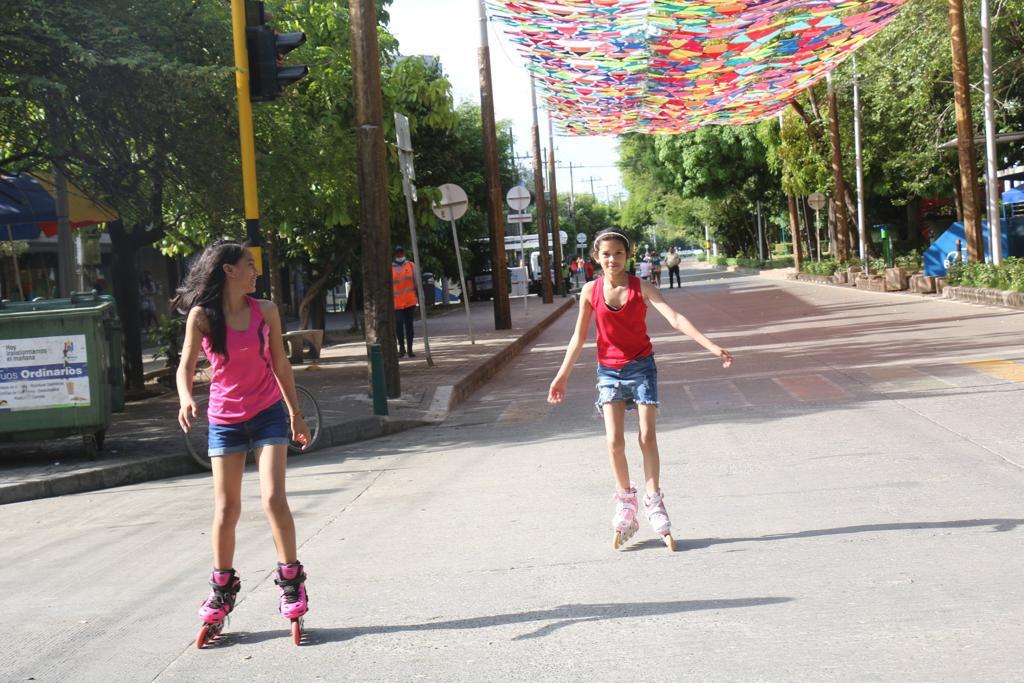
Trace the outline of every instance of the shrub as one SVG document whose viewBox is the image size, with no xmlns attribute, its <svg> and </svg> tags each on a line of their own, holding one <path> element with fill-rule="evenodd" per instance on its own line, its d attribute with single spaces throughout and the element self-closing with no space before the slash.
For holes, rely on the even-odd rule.
<svg viewBox="0 0 1024 683">
<path fill-rule="evenodd" d="M 831 276 L 838 270 L 839 264 L 833 259 L 827 259 L 820 261 L 810 261 L 803 264 L 803 271 L 812 274 L 826 276 Z"/>
<path fill-rule="evenodd" d="M 728 261 L 730 260 L 724 256 L 713 256 L 711 262 L 714 265 L 724 266 L 729 265 Z"/>
<path fill-rule="evenodd" d="M 914 250 L 895 258 L 894 261 L 895 266 L 911 272 L 915 272 L 923 270 L 923 261 L 921 252 Z"/>
<path fill-rule="evenodd" d="M 708 257 L 707 253 L 706 252 L 702 252 L 698 254 L 697 254 L 696 258 L 698 262 L 703 262 L 707 261 Z"/>
</svg>

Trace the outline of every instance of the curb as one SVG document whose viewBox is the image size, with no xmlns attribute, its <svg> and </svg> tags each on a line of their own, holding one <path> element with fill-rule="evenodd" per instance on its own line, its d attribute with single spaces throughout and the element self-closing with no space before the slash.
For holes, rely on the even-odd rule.
<svg viewBox="0 0 1024 683">
<path fill-rule="evenodd" d="M 568 297 L 564 302 L 549 313 L 545 318 L 528 330 L 516 340 L 479 365 L 464 378 L 453 386 L 446 410 L 451 411 L 461 404 L 519 354 L 566 311 L 576 304 L 578 300 L 574 297 Z"/>
<path fill-rule="evenodd" d="M 319 448 L 339 446 L 372 439 L 443 421 L 449 412 L 462 403 L 524 349 L 576 302 L 576 298 L 569 298 L 538 323 L 526 331 L 517 339 L 481 363 L 467 376 L 452 387 L 437 387 L 435 396 L 448 394 L 439 411 L 425 419 L 395 418 L 372 416 L 340 424 L 326 425 Z M 0 505 L 98 490 L 204 472 L 183 452 L 178 454 L 147 457 L 109 465 L 98 465 L 67 473 L 0 485 Z"/>
</svg>

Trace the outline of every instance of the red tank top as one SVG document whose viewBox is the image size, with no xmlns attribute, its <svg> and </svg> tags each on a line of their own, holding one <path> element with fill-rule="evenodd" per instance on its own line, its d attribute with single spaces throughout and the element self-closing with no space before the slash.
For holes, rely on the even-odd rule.
<svg viewBox="0 0 1024 683">
<path fill-rule="evenodd" d="M 631 361 L 651 355 L 653 348 L 647 333 L 646 324 L 647 305 L 642 292 L 640 279 L 634 276 L 629 277 L 627 302 L 618 310 L 612 309 L 606 304 L 603 293 L 604 276 L 595 280 L 591 295 L 591 303 L 594 313 L 597 332 L 598 361 L 600 365 L 615 369 L 621 368 Z"/>
</svg>

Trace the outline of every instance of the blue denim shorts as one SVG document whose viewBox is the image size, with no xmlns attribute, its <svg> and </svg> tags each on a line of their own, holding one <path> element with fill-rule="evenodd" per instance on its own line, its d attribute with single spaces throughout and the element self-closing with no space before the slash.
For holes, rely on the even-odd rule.
<svg viewBox="0 0 1024 683">
<path fill-rule="evenodd" d="M 257 449 L 263 446 L 287 444 L 290 442 L 290 423 L 283 401 L 278 401 L 248 420 L 233 424 L 208 424 L 208 456 L 213 457 L 245 452 L 251 449 Z"/>
<path fill-rule="evenodd" d="M 625 401 L 627 410 L 633 410 L 637 404 L 658 406 L 657 371 L 653 354 L 630 362 L 618 370 L 600 365 L 597 370 L 597 400 L 595 404 L 599 412 L 603 409 L 603 404 L 615 401 Z"/>
</svg>

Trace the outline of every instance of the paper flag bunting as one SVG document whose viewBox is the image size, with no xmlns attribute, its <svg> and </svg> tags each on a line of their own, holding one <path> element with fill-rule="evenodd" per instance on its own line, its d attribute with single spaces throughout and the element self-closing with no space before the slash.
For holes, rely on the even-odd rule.
<svg viewBox="0 0 1024 683">
<path fill-rule="evenodd" d="M 814 83 L 893 19 L 904 0 L 487 0 L 492 18 L 502 24 L 540 84 L 541 94 L 562 131 L 570 135 L 612 135 L 630 132 L 679 134 L 709 124 L 748 124 L 774 115 L 800 92 Z"/>
</svg>

